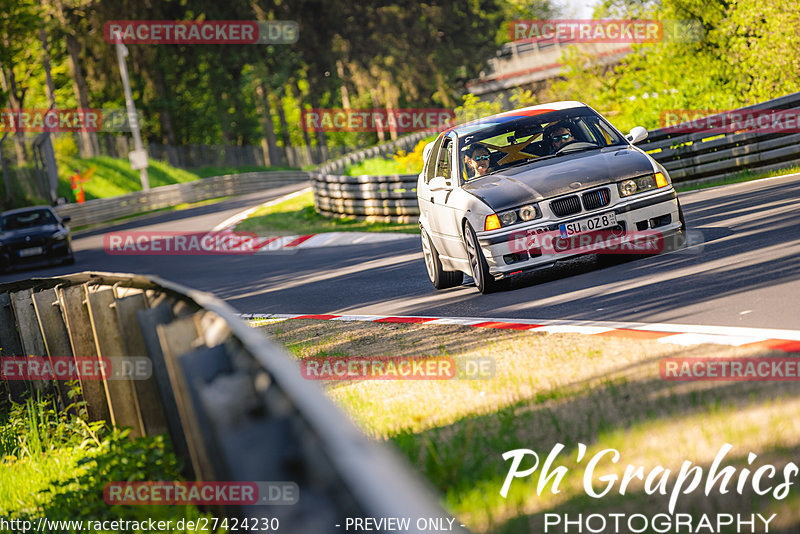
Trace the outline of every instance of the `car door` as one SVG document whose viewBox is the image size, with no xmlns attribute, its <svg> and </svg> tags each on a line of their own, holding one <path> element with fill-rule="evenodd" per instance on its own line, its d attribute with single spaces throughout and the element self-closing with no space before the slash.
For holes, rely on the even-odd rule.
<svg viewBox="0 0 800 534">
<path fill-rule="evenodd" d="M 435 177 L 436 163 L 439 149 L 443 141 L 444 135 L 435 141 L 430 151 L 425 159 L 423 169 L 419 176 L 417 186 L 417 197 L 420 210 L 420 220 L 430 235 L 439 231 L 437 227 L 438 221 L 431 213 L 431 194 L 430 181 Z"/>
<path fill-rule="evenodd" d="M 457 169 L 454 163 L 456 161 L 454 148 L 456 144 L 454 136 L 446 136 L 443 140 L 436 156 L 434 176 L 428 183 L 429 191 L 427 196 L 430 203 L 431 220 L 435 219 L 435 231 L 432 223 L 432 238 L 437 249 L 443 256 L 460 256 L 459 251 L 461 249 L 459 225 L 456 208 L 453 204 L 453 192 L 457 185 Z"/>
</svg>

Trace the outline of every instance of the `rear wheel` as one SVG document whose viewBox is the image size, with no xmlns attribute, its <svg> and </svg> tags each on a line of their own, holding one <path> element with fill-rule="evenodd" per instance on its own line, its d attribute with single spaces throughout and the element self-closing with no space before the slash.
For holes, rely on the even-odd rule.
<svg viewBox="0 0 800 534">
<path fill-rule="evenodd" d="M 459 271 L 445 271 L 438 254 L 427 232 L 422 227 L 421 234 L 422 248 L 426 267 L 429 277 L 434 287 L 439 290 L 454 287 L 460 285 L 463 280 L 463 273 Z"/>
<path fill-rule="evenodd" d="M 501 284 L 496 281 L 490 273 L 488 266 L 474 231 L 470 224 L 466 222 L 464 232 L 464 239 L 473 278 L 476 286 L 482 294 L 486 294 L 496 291 L 500 288 Z"/>
</svg>

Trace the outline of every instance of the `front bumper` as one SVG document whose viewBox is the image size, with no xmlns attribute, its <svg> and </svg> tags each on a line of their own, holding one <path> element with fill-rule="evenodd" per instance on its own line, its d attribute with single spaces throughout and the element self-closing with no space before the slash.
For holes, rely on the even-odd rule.
<svg viewBox="0 0 800 534">
<path fill-rule="evenodd" d="M 28 244 L 24 245 L 9 245 L 0 247 L 0 269 L 5 272 L 20 269 L 32 268 L 50 265 L 56 263 L 70 262 L 74 260 L 74 254 L 71 245 L 71 240 L 69 238 L 61 240 L 45 242 L 33 245 L 41 247 L 42 253 L 29 256 L 24 256 L 20 255 L 20 250 L 32 247 Z"/>
<path fill-rule="evenodd" d="M 639 232 L 654 234 L 658 233 L 665 239 L 682 231 L 682 224 L 679 218 L 679 206 L 675 190 L 671 186 L 667 189 L 644 195 L 636 195 L 632 198 L 618 199 L 609 205 L 590 211 L 585 211 L 568 217 L 538 219 L 528 223 L 476 234 L 489 267 L 490 273 L 498 279 L 520 271 L 532 270 L 549 267 L 558 262 L 588 253 L 583 251 L 575 252 L 570 248 L 554 253 L 541 252 L 538 248 L 521 253 L 519 237 L 526 234 L 558 233 L 559 225 L 576 221 L 589 217 L 614 211 L 618 225 L 612 231 L 617 235 L 629 237 Z M 613 252 L 599 250 L 593 253 Z M 619 253 L 625 253 L 624 249 Z"/>
</svg>

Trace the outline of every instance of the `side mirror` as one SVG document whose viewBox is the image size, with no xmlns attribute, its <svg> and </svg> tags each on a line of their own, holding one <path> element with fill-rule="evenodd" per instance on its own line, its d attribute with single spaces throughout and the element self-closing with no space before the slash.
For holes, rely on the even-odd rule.
<svg viewBox="0 0 800 534">
<path fill-rule="evenodd" d="M 437 191 L 448 190 L 452 189 L 451 181 L 442 176 L 438 176 L 431 179 L 430 183 L 430 187 L 431 191 Z"/>
<path fill-rule="evenodd" d="M 635 126 L 637 127 L 632 128 L 630 132 L 625 138 L 632 144 L 636 144 L 642 141 L 648 137 L 648 132 L 645 128 L 640 126 Z"/>
<path fill-rule="evenodd" d="M 71 220 L 71 216 L 65 216 L 61 218 L 62 223 L 65 224 L 69 223 Z"/>
</svg>

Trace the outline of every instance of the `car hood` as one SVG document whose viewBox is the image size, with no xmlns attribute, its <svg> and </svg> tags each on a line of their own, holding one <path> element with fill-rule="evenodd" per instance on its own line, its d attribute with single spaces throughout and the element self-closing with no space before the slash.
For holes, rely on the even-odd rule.
<svg viewBox="0 0 800 534">
<path fill-rule="evenodd" d="M 60 229 L 59 225 L 53 224 L 51 225 L 46 225 L 29 228 L 0 232 L 0 243 L 9 244 L 24 242 L 26 238 L 37 239 L 41 239 L 49 237 Z"/>
<path fill-rule="evenodd" d="M 516 207 L 527 202 L 537 201 L 597 186 L 654 172 L 652 163 L 648 157 L 633 148 L 616 148 L 612 149 L 594 150 L 561 156 L 509 169 L 500 173 L 489 175 L 464 185 L 462 189 L 479 198 L 496 212 Z"/>
</svg>

